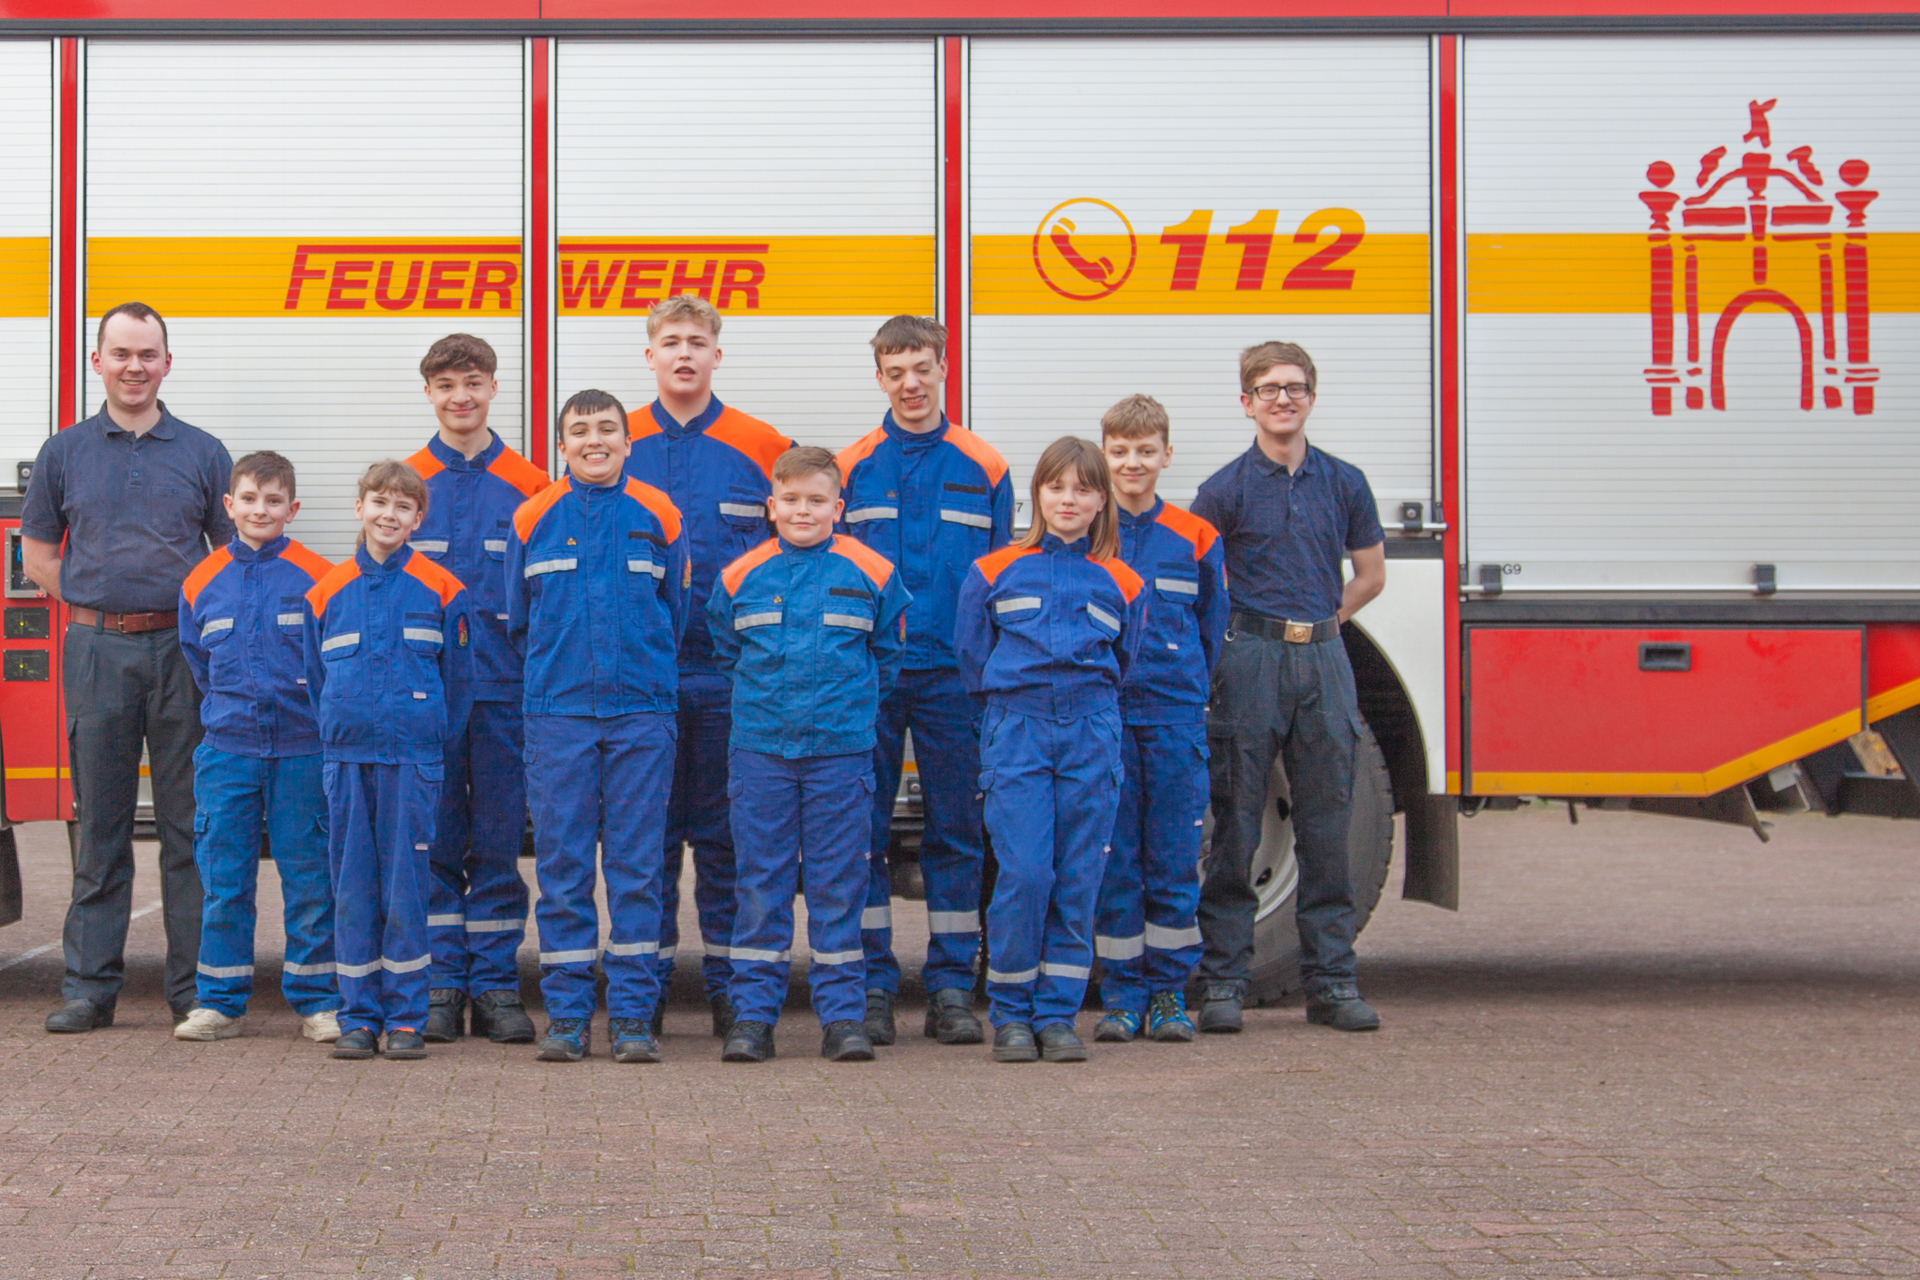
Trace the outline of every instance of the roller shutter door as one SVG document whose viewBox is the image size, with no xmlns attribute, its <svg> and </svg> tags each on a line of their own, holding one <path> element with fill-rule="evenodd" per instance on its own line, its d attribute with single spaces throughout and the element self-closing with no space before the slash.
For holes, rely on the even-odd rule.
<svg viewBox="0 0 1920 1280">
<path fill-rule="evenodd" d="M 883 319 L 902 312 L 930 313 L 935 303 L 935 44 L 926 40 L 865 42 L 560 42 L 557 55 L 558 397 L 592 385 L 612 392 L 633 409 L 652 401 L 656 388 L 644 360 L 646 308 L 667 293 L 699 293 L 722 310 L 724 360 L 713 385 L 719 398 L 807 443 L 839 447 L 871 429 L 884 411 L 867 342 Z"/>
<path fill-rule="evenodd" d="M 1126 393 L 1148 392 L 1168 407 L 1176 456 L 1161 492 L 1184 504 L 1204 478 L 1250 445 L 1252 428 L 1238 405 L 1238 351 L 1260 340 L 1297 341 L 1316 359 L 1322 392 L 1309 433 L 1315 444 L 1366 469 L 1383 509 L 1431 498 L 1429 54 L 1425 39 L 974 40 L 970 48 L 971 423 L 1007 455 L 1021 486 L 1044 445 L 1063 432 L 1096 436 L 1102 411 Z"/>
<path fill-rule="evenodd" d="M 0 187 L 0 466 L 0 485 L 11 489 L 18 461 L 33 459 L 52 428 L 52 387 L 49 256 L 53 193 L 52 45 L 47 41 L 0 41 L 0 169 L 8 178 Z"/>
<path fill-rule="evenodd" d="M 92 319 L 121 300 L 145 300 L 168 317 L 175 364 L 163 396 L 177 416 L 220 435 L 235 456 L 261 447 L 284 451 L 298 466 L 303 510 L 291 533 L 329 557 L 349 555 L 357 530 L 351 512 L 355 480 L 371 461 L 415 452 L 436 429 L 417 366 L 430 342 L 455 330 L 481 335 L 500 353 L 500 392 L 489 421 L 512 447 L 523 445 L 521 278 L 524 71 L 521 42 L 90 42 L 87 47 L 87 316 Z"/>
<path fill-rule="evenodd" d="M 1920 585 L 1920 402 L 1910 372 L 1920 365 L 1920 149 L 1912 125 L 1920 117 L 1919 40 L 1909 36 L 1468 40 L 1465 58 L 1465 224 L 1468 235 L 1467 418 L 1467 545 L 1474 584 L 1483 564 L 1502 564 L 1505 590 L 1753 590 L 1757 565 L 1773 565 L 1780 591 L 1909 588 Z"/>
</svg>

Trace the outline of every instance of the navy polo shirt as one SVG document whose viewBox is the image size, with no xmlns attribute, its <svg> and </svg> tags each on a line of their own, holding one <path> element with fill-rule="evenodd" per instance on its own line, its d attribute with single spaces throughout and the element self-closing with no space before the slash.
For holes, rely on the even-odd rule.
<svg viewBox="0 0 1920 1280">
<path fill-rule="evenodd" d="M 115 424 L 105 410 L 52 436 L 41 448 L 25 496 L 20 528 L 26 536 L 54 544 L 69 539 L 62 558 L 60 590 L 67 603 L 116 614 L 175 610 L 183 580 L 213 546 L 224 546 L 235 533 L 221 501 L 229 485 L 232 462 L 227 448 L 213 436 L 173 417 L 162 403 L 160 421 L 141 437 Z"/>
<path fill-rule="evenodd" d="M 1361 469 L 1311 446 L 1296 474 L 1268 458 L 1256 444 L 1203 483 L 1189 509 L 1219 530 L 1224 546 L 1229 597 L 1235 609 L 1283 620 L 1318 622 L 1337 614 L 1343 593 L 1342 552 L 1380 545 L 1385 540 L 1370 487 Z"/>
</svg>

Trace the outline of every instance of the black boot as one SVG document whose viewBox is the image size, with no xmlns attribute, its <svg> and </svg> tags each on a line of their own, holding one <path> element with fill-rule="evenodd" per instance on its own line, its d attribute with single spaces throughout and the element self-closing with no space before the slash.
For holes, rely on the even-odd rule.
<svg viewBox="0 0 1920 1280">
<path fill-rule="evenodd" d="M 724 1045 L 722 1057 L 723 1062 L 739 1062 L 760 1063 L 775 1057 L 774 1030 L 772 1024 L 755 1020 L 740 1020 L 733 1023 Z"/>
<path fill-rule="evenodd" d="M 715 1037 L 725 1040 L 730 1034 L 735 1023 L 735 1010 L 728 996 L 723 993 L 709 998 L 712 1021 L 712 1032 Z"/>
<path fill-rule="evenodd" d="M 995 1062 L 1022 1063 L 1037 1061 L 1040 1056 L 1032 1028 L 1026 1023 L 1008 1023 L 996 1027 L 992 1055 Z"/>
<path fill-rule="evenodd" d="M 1070 1023 L 1058 1022 L 1048 1024 L 1038 1029 L 1037 1036 L 1042 1056 L 1047 1062 L 1085 1062 L 1088 1058 L 1087 1048 Z"/>
<path fill-rule="evenodd" d="M 482 993 L 472 1001 L 471 1032 L 475 1035 L 485 1035 L 494 1044 L 531 1044 L 535 1038 L 535 1028 L 518 993 L 511 990 L 499 989 Z"/>
<path fill-rule="evenodd" d="M 102 1005 L 83 998 L 67 1001 L 45 1019 L 45 1030 L 51 1033 L 67 1034 L 88 1032 L 94 1029 L 113 1026 L 115 1005 L 111 1003 Z"/>
<path fill-rule="evenodd" d="M 948 988 L 932 993 L 923 1032 L 926 1037 L 936 1039 L 939 1043 L 954 1045 L 983 1043 L 984 1033 L 981 1022 L 971 1009 L 970 991 L 960 988 Z"/>
<path fill-rule="evenodd" d="M 430 991 L 428 1016 L 421 1033 L 427 1042 L 441 1044 L 456 1042 L 462 1035 L 468 1001 L 466 994 L 458 989 L 438 988 Z"/>
<path fill-rule="evenodd" d="M 1327 988 L 1308 997 L 1306 1005 L 1306 1015 L 1309 1022 L 1329 1026 L 1342 1031 L 1358 1032 L 1378 1030 L 1380 1026 L 1379 1014 L 1360 997 L 1357 987 L 1349 983 Z"/>
<path fill-rule="evenodd" d="M 1233 983 L 1214 983 L 1205 988 L 1199 1023 L 1199 1031 L 1210 1034 L 1224 1034 L 1239 1033 L 1242 1029 L 1242 998 L 1239 986 Z"/>
<path fill-rule="evenodd" d="M 896 1041 L 896 1027 L 894 1009 L 895 997 L 893 993 L 875 988 L 866 991 L 866 1009 L 863 1027 L 867 1039 L 875 1046 L 892 1046 Z"/>
<path fill-rule="evenodd" d="M 875 1057 L 874 1047 L 861 1022 L 850 1020 L 838 1020 L 823 1026 L 821 1056 L 831 1061 L 848 1062 L 860 1062 L 873 1061 Z"/>
</svg>

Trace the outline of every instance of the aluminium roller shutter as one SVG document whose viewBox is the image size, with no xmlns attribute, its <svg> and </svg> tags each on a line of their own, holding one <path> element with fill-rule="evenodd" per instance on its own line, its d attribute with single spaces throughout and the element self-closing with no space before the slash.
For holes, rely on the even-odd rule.
<svg viewBox="0 0 1920 1280">
<path fill-rule="evenodd" d="M 1920 587 L 1920 394 L 1912 374 L 1920 364 L 1920 80 L 1913 75 L 1920 38 L 1802 35 L 1592 39 L 1468 39 L 1464 67 L 1465 227 L 1468 238 L 1466 521 L 1472 583 L 1482 564 L 1503 564 L 1505 590 L 1753 590 L 1756 565 L 1774 564 L 1780 591 Z"/>
<path fill-rule="evenodd" d="M 8 178 L 0 187 L 0 467 L 0 486 L 12 489 L 17 462 L 33 460 L 53 426 L 49 259 L 53 198 L 53 149 L 52 46 L 50 41 L 0 41 L 0 169 Z"/>
<path fill-rule="evenodd" d="M 356 531 L 351 512 L 355 480 L 371 461 L 413 453 L 436 429 L 417 366 L 430 342 L 455 330 L 485 337 L 499 353 L 501 390 L 489 420 L 510 446 L 523 447 L 520 246 L 523 217 L 523 55 L 520 41 L 99 41 L 87 44 L 86 199 L 88 317 L 129 298 L 147 301 L 168 317 L 175 364 L 163 395 L 177 416 L 220 435 L 235 456 L 261 447 L 283 451 L 299 468 L 303 511 L 291 532 L 326 556 L 349 555 Z"/>
</svg>

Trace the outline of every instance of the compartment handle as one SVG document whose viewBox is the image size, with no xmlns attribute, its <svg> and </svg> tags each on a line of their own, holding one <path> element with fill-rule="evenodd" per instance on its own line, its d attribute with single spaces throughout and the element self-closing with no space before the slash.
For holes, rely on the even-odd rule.
<svg viewBox="0 0 1920 1280">
<path fill-rule="evenodd" d="M 1638 646 L 1638 668 L 1642 671 L 1665 672 L 1685 672 L 1691 670 L 1691 645 L 1687 642 L 1641 642 Z"/>
</svg>

